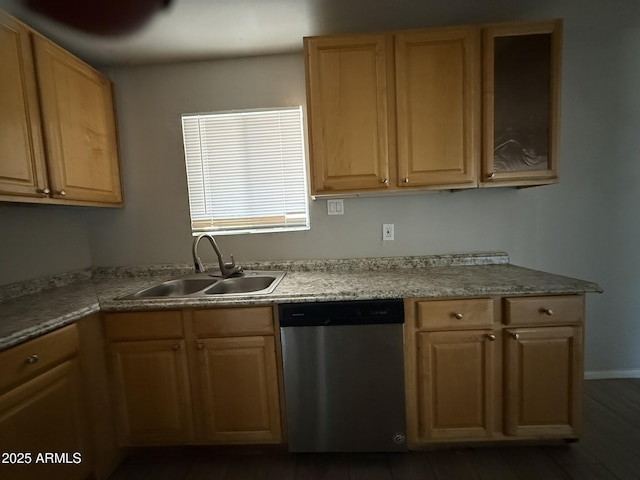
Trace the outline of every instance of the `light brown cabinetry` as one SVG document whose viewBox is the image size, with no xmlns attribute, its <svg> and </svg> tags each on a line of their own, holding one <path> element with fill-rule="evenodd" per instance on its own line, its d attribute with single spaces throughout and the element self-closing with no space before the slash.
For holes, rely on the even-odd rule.
<svg viewBox="0 0 640 480">
<path fill-rule="evenodd" d="M 416 438 L 423 441 L 452 438 L 461 438 L 490 437 L 494 429 L 494 416 L 493 399 L 495 398 L 496 338 L 491 330 L 466 330 L 462 331 L 421 332 L 417 335 L 418 375 L 420 379 L 418 394 L 418 429 Z"/>
<path fill-rule="evenodd" d="M 510 328 L 505 329 L 505 356 L 504 360 L 505 382 L 505 434 L 521 437 L 545 437 L 552 436 L 568 438 L 577 437 L 580 432 L 580 412 L 583 370 L 583 327 L 584 309 L 583 298 L 579 296 L 560 296 L 552 297 L 505 298 L 505 319 Z"/>
<path fill-rule="evenodd" d="M 0 138 L 0 150 L 3 160 L 0 170 L 0 200 L 45 203 L 116 206 L 122 203 L 114 105 L 111 82 L 98 72 L 19 22 L 0 11 L 2 38 L 0 45 L 0 60 L 11 67 L 0 71 L 0 122 L 3 134 Z"/>
<path fill-rule="evenodd" d="M 126 445 L 159 444 L 228 444 L 277 443 L 281 441 L 280 408 L 272 307 L 259 307 L 149 312 L 113 313 L 105 315 L 105 330 L 108 341 L 114 391 L 120 419 L 121 441 Z"/>
<path fill-rule="evenodd" d="M 312 189 L 314 193 L 337 191 L 386 189 L 390 187 L 388 87 L 389 39 L 384 35 L 363 35 L 305 38 L 307 82 L 309 137 L 312 162 L 311 167 Z"/>
<path fill-rule="evenodd" d="M 2 477 L 6 479 L 33 479 L 48 478 L 85 479 L 92 472 L 92 457 L 88 443 L 87 426 L 80 388 L 78 358 L 78 333 L 75 325 L 71 325 L 0 353 L 0 452 L 16 455 L 12 458 L 7 458 L 2 464 Z"/>
<path fill-rule="evenodd" d="M 405 188 L 418 187 L 462 188 L 476 185 L 476 162 L 479 148 L 478 111 L 479 99 L 479 67 L 477 50 L 479 46 L 478 32 L 472 27 L 451 27 L 399 33 L 394 36 L 395 50 L 397 141 L 397 152 L 398 186 Z"/>
<path fill-rule="evenodd" d="M 485 438 L 492 436 L 496 430 L 496 392 L 499 388 L 499 340 L 493 326 L 495 319 L 495 300 L 488 298 L 475 299 L 443 300 L 408 302 L 405 307 L 406 322 L 405 355 L 407 397 L 408 435 L 409 445 L 417 446 L 439 440 Z"/>
<path fill-rule="evenodd" d="M 405 355 L 408 431 L 409 445 L 415 447 L 446 441 L 502 440 L 546 438 L 575 438 L 579 435 L 582 368 L 583 296 L 557 296 L 436 300 L 406 300 Z"/>
<path fill-rule="evenodd" d="M 110 359 L 115 402 L 118 414 L 121 442 L 127 445 L 148 444 L 190 443 L 194 441 L 193 417 L 186 349 L 181 313 L 177 311 L 143 312 L 110 314 L 105 317 L 105 331 L 109 344 L 108 350 Z"/>
<path fill-rule="evenodd" d="M 198 354 L 197 370 L 202 395 L 203 413 L 205 420 L 207 442 L 222 444 L 267 443 L 279 443 L 282 439 L 280 416 L 280 408 L 272 307 L 234 308 L 192 311 L 193 326 Z"/>
<path fill-rule="evenodd" d="M 477 96 L 477 32 L 469 28 L 461 27 L 372 35 L 360 35 L 305 38 L 307 89 L 312 167 L 313 194 L 354 191 L 385 191 L 419 187 L 447 187 L 475 184 L 476 130 L 473 106 Z"/>
<path fill-rule="evenodd" d="M 4 14 L 0 11 L 0 61 L 3 66 L 0 72 L 0 146 L 0 195 L 41 196 L 47 186 L 47 176 L 43 146 L 37 87 L 30 35 L 28 28 Z"/>
<path fill-rule="evenodd" d="M 559 83 L 561 30 L 562 22 L 494 24 L 388 32 L 372 35 L 305 37 L 308 118 L 313 194 L 384 192 L 418 189 L 453 189 L 503 185 L 522 186 L 546 184 L 557 181 Z"/>
<path fill-rule="evenodd" d="M 558 181 L 559 97 L 562 22 L 557 20 L 548 22 L 499 24 L 484 26 L 483 32 L 483 152 L 481 181 L 483 186 L 510 185 L 522 186 L 554 183 Z"/>
</svg>

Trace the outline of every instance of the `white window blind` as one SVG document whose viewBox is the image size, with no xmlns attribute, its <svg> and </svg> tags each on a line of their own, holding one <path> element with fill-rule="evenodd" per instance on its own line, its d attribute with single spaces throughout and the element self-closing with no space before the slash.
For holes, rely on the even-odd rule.
<svg viewBox="0 0 640 480">
<path fill-rule="evenodd" d="M 183 115 L 182 121 L 192 228 L 192 232 L 239 233 L 309 229 L 309 224 L 302 117 L 302 107 L 291 108 Z"/>
</svg>

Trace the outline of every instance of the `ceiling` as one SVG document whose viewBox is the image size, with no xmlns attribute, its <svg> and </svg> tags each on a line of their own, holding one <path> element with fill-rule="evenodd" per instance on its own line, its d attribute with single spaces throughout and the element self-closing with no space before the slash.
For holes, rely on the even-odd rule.
<svg viewBox="0 0 640 480">
<path fill-rule="evenodd" d="M 173 0 L 167 8 L 156 12 L 140 27 L 128 34 L 119 36 L 104 36 L 82 32 L 25 8 L 26 0 L 0 0 L 0 7 L 86 61 L 96 66 L 141 64 L 238 57 L 302 51 L 302 37 L 310 35 L 377 31 L 401 28 L 413 28 L 490 21 L 515 20 L 535 16 L 535 5 L 550 4 L 543 0 L 525 3 L 534 6 L 526 10 L 521 3 L 510 0 Z"/>
</svg>

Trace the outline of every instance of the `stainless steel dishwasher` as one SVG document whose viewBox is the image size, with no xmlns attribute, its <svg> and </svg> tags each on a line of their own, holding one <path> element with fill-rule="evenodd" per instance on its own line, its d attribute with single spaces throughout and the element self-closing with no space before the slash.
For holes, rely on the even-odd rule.
<svg viewBox="0 0 640 480">
<path fill-rule="evenodd" d="M 405 437 L 405 407 L 403 353 L 403 331 L 404 313 L 402 300 L 374 300 L 366 301 L 327 302 L 279 305 L 279 314 L 284 373 L 284 382 L 289 452 L 389 452 L 406 450 Z"/>
</svg>

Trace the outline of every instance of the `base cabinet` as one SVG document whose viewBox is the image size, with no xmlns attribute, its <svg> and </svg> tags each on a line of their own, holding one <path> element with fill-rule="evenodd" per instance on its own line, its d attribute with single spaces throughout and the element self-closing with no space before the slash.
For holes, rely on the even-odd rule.
<svg viewBox="0 0 640 480">
<path fill-rule="evenodd" d="M 440 442 L 553 438 L 576 439 L 580 432 L 581 390 L 583 363 L 583 297 L 578 295 L 507 298 L 432 300 L 407 300 L 405 304 L 405 360 L 409 446 L 414 448 Z"/>
<path fill-rule="evenodd" d="M 548 436 L 577 437 L 580 431 L 580 400 L 582 372 L 582 327 L 551 327 L 510 329 L 506 331 L 505 356 L 506 393 L 505 398 L 505 434 L 519 437 L 543 437 Z"/>
<path fill-rule="evenodd" d="M 72 325 L 6 351 L 0 355 L 0 370 L 3 374 L 0 384 L 0 451 L 3 455 L 0 471 L 3 479 L 85 479 L 92 471 L 93 462 L 88 440 L 85 407 L 81 394 L 79 367 L 77 357 L 77 329 Z"/>
<path fill-rule="evenodd" d="M 420 332 L 417 336 L 418 368 L 418 417 L 419 421 L 418 438 L 424 441 L 435 439 L 489 437 L 494 432 L 494 415 L 493 400 L 495 396 L 496 339 L 491 330 L 481 331 L 430 332 Z"/>
<path fill-rule="evenodd" d="M 278 405 L 277 376 L 275 358 L 275 347 L 273 337 L 251 337 L 205 339 L 199 341 L 200 355 L 199 372 L 203 382 L 203 399 L 207 430 L 207 439 L 214 443 L 230 444 L 245 443 L 272 443 L 280 440 Z"/>
<path fill-rule="evenodd" d="M 281 443 L 280 406 L 272 307 L 260 307 L 148 312 L 114 313 L 105 315 L 105 328 L 111 367 L 111 377 L 120 425 L 120 440 L 123 445 L 225 444 Z"/>
<path fill-rule="evenodd" d="M 170 443 L 181 444 L 193 441 L 193 421 L 190 398 L 190 386 L 188 380 L 188 371 L 184 340 L 175 340 L 171 339 L 128 342 L 117 342 L 111 345 L 112 369 L 120 415 L 120 429 L 125 443 L 129 445 L 140 444 L 163 444 Z"/>
</svg>

